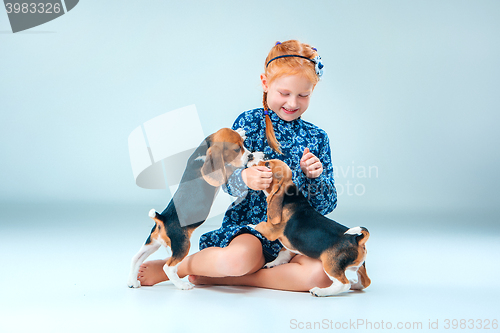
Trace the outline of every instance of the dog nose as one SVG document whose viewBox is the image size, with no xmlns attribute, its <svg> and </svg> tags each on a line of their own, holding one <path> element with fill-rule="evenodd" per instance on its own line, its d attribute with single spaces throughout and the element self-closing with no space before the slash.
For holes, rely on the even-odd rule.
<svg viewBox="0 0 500 333">
<path fill-rule="evenodd" d="M 254 159 L 254 155 L 252 153 L 248 155 L 248 160 L 249 162 L 253 160 Z"/>
</svg>

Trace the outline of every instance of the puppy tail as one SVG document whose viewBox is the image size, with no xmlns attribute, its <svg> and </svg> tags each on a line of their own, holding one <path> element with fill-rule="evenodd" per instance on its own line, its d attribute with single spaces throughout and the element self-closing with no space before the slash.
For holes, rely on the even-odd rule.
<svg viewBox="0 0 500 333">
<path fill-rule="evenodd" d="M 148 214 L 150 218 L 152 218 L 155 222 L 159 223 L 157 222 L 162 222 L 161 216 L 158 212 L 157 213 L 155 209 L 151 209 Z"/>
<path fill-rule="evenodd" d="M 356 239 L 358 243 L 358 245 L 363 245 L 368 240 L 369 236 L 369 234 L 368 230 L 364 227 L 358 227 L 360 226 L 349 229 L 343 234 L 346 235 L 356 235 Z"/>
</svg>

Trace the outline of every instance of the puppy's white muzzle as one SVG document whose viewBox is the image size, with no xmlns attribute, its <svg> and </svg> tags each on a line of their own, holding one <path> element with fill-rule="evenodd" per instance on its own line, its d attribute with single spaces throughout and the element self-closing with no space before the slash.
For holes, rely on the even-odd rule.
<svg viewBox="0 0 500 333">
<path fill-rule="evenodd" d="M 264 161 L 265 154 L 262 152 L 253 152 L 255 153 L 251 153 L 251 157 L 249 161 L 246 163 L 247 167 L 251 167 L 257 165 L 259 162 Z"/>
</svg>

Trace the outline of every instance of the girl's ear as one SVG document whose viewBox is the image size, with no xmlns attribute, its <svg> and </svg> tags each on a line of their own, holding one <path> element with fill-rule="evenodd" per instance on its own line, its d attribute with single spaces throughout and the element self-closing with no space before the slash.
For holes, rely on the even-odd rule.
<svg viewBox="0 0 500 333">
<path fill-rule="evenodd" d="M 269 88 L 268 82 L 267 78 L 265 74 L 261 74 L 260 76 L 262 87 L 264 92 L 267 92 Z"/>
</svg>

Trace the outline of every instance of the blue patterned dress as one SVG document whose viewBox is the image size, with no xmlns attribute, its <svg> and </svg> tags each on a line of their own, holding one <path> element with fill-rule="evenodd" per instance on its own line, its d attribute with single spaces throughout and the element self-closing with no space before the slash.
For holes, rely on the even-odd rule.
<svg viewBox="0 0 500 333">
<path fill-rule="evenodd" d="M 275 132 L 276 138 L 280 144 L 283 155 L 276 153 L 268 144 L 265 133 L 265 119 L 262 108 L 243 112 L 234 122 L 232 129 L 243 128 L 246 132 L 245 146 L 251 151 L 257 151 L 264 152 L 269 159 L 279 159 L 285 162 L 291 169 L 293 173 L 293 181 L 317 211 L 324 215 L 329 214 L 337 205 L 337 193 L 334 185 L 333 170 L 329 140 L 325 131 L 310 123 L 299 118 L 289 122 L 282 120 L 274 111 L 268 110 Z M 283 246 L 278 240 L 272 242 L 263 237 L 260 233 L 247 225 L 252 224 L 254 225 L 266 220 L 267 206 L 266 197 L 262 191 L 256 191 L 248 188 L 242 179 L 241 173 L 243 168 L 236 170 L 229 179 L 227 186 L 223 186 L 223 190 L 227 193 L 238 198 L 227 210 L 223 219 L 222 225 L 219 229 L 203 234 L 200 239 L 200 250 L 209 247 L 226 247 L 235 236 L 244 233 L 250 233 L 256 236 L 262 242 L 264 255 L 267 263 L 274 260 Z M 308 179 L 300 168 L 300 160 L 306 146 L 313 154 L 318 157 L 323 165 L 323 173 L 315 179 Z"/>
</svg>

